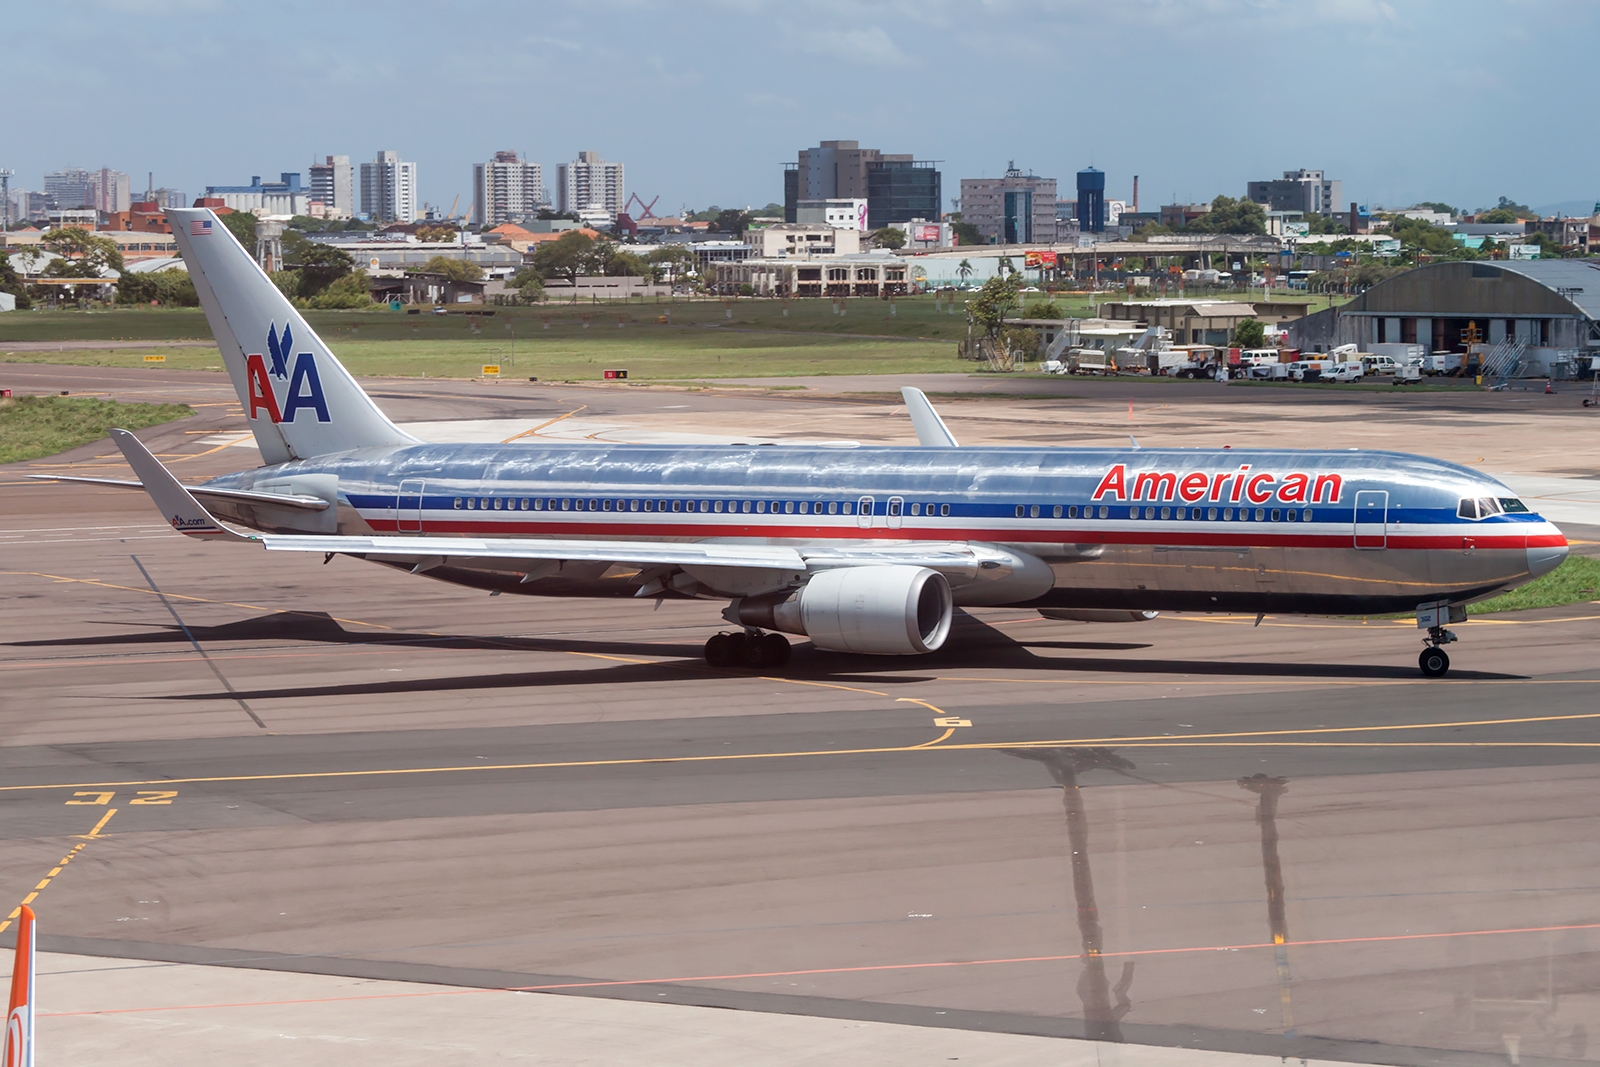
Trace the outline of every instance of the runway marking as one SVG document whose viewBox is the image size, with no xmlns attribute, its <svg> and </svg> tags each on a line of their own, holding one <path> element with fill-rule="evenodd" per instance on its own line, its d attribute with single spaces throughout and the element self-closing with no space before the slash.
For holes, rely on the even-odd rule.
<svg viewBox="0 0 1600 1067">
<path fill-rule="evenodd" d="M 1406 724 L 1208 733 L 1182 736 L 1148 735 L 966 743 L 929 748 L 927 744 L 865 748 L 622 758 L 507 764 L 483 764 L 413 768 L 392 768 L 75 783 L 59 783 L 0 786 L 0 793 L 49 790 L 159 786 L 183 784 L 305 780 L 478 772 L 512 771 L 807 758 L 863 754 L 893 754 L 924 751 L 981 751 L 1018 748 L 1107 746 L 1148 747 L 1201 747 L 1200 741 L 1226 741 L 1249 748 L 1244 739 L 1455 728 L 1598 720 L 1600 712 L 1561 715 Z M 1600 748 L 1600 742 L 1351 742 L 1321 742 L 1328 747 L 1549 747 Z M 1274 741 L 1257 744 L 1304 747 L 1318 743 Z"/>
<path fill-rule="evenodd" d="M 773 676 L 758 676 L 760 680 L 803 686 L 810 686 L 842 690 L 867 694 L 886 698 L 887 693 L 868 689 L 833 683 L 825 683 L 805 680 L 785 678 Z"/>
<path fill-rule="evenodd" d="M 1592 930 L 1600 929 L 1600 922 L 1543 926 L 1307 940 L 1125 950 L 969 960 L 953 960 L 633 979 L 604 980 L 479 988 L 451 988 L 399 993 L 359 994 L 329 997 L 82 1010 L 40 1013 L 40 1017 L 65 1017 L 286 1006 L 451 996 L 466 996 L 510 992 L 558 992 L 564 990 L 617 988 L 644 985 L 674 985 L 686 983 L 725 982 L 794 977 L 936 970 L 1041 963 L 1068 962 L 1092 958 L 1124 958 L 1322 947 Z"/>
<path fill-rule="evenodd" d="M 944 727 L 946 732 L 932 741 L 910 747 L 917 749 L 924 749 L 936 746 L 951 737 L 957 728 L 964 728 L 972 725 L 970 720 L 949 715 L 942 709 L 919 698 L 896 698 L 896 702 L 910 703 L 922 706 L 935 712 L 934 725 Z"/>
<path fill-rule="evenodd" d="M 500 443 L 506 443 L 537 434 L 540 430 L 579 413 L 589 406 L 585 404 L 573 410 L 510 437 Z"/>
<path fill-rule="evenodd" d="M 4 920 L 0 920 L 0 932 L 4 932 L 20 914 L 21 907 L 31 905 L 48 886 L 90 842 L 101 837 L 101 832 L 118 810 L 114 808 L 106 812 L 87 835 L 75 835 L 82 839 L 67 852 L 41 881 L 20 902 Z M 68 805 L 75 802 L 67 800 Z"/>
</svg>

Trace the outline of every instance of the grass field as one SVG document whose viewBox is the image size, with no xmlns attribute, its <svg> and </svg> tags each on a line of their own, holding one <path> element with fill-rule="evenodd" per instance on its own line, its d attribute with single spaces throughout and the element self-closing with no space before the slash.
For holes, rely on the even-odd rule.
<svg viewBox="0 0 1600 1067">
<path fill-rule="evenodd" d="M 110 428 L 138 429 L 193 415 L 192 409 L 185 405 L 124 404 L 90 397 L 29 397 L 0 399 L 0 464 L 17 462 L 56 454 L 103 437 Z"/>
<path fill-rule="evenodd" d="M 1600 560 L 1583 556 L 1570 556 L 1556 570 L 1506 594 L 1467 606 L 1469 615 L 1473 615 L 1556 606 L 1600 599 Z"/>
<path fill-rule="evenodd" d="M 538 307 L 496 307 L 486 316 L 379 311 L 305 312 L 308 321 L 355 374 L 374 375 L 472 377 L 486 364 L 500 363 L 503 376 L 585 380 L 610 367 L 627 368 L 631 378 L 651 379 L 973 371 L 978 364 L 958 360 L 955 345 L 967 334 L 963 306 L 918 295 L 894 301 L 852 299 L 839 303 L 818 299 L 785 301 L 757 299 L 546 304 Z M 107 366 L 142 366 L 144 354 L 164 354 L 166 368 L 221 370 L 213 349 L 163 347 L 162 342 L 210 340 L 210 331 L 199 309 L 118 308 L 109 310 L 19 312 L 0 319 L 0 361 L 68 363 Z M 1114 299 L 1117 294 L 1056 294 L 1055 301 L 1068 314 L 1091 314 L 1093 300 Z M 92 350 L 74 342 L 154 342 L 150 348 Z M 57 343 L 56 351 L 7 350 L 10 341 Z M 1030 303 L 1044 294 L 1026 294 Z"/>
</svg>

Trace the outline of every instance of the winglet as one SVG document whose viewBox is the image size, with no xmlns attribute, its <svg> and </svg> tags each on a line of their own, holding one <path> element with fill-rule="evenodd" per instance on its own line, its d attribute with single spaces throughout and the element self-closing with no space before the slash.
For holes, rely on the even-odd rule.
<svg viewBox="0 0 1600 1067">
<path fill-rule="evenodd" d="M 159 510 L 174 529 L 186 535 L 200 538 L 245 541 L 254 540 L 223 527 L 132 433 L 121 429 L 111 429 L 110 434 Z"/>
<path fill-rule="evenodd" d="M 36 971 L 34 926 L 36 917 L 31 908 L 23 904 L 18 910 L 16 947 L 1 1063 L 8 1067 L 34 1067 L 33 1041 L 34 1027 L 34 988 Z"/>
<path fill-rule="evenodd" d="M 922 391 L 914 387 L 906 386 L 901 391 L 921 447 L 959 447 L 958 443 Z"/>
</svg>

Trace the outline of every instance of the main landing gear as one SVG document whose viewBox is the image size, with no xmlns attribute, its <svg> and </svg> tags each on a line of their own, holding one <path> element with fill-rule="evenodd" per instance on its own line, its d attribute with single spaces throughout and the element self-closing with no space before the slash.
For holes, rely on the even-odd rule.
<svg viewBox="0 0 1600 1067">
<path fill-rule="evenodd" d="M 1427 640 L 1428 646 L 1419 654 L 1419 666 L 1422 673 L 1428 678 L 1440 678 L 1446 675 L 1450 667 L 1450 658 L 1441 646 L 1457 641 L 1457 634 L 1441 626 L 1429 627 Z"/>
<path fill-rule="evenodd" d="M 709 666 L 716 668 L 729 668 L 742 667 L 758 669 L 773 669 L 781 667 L 788 662 L 791 652 L 789 641 L 782 634 L 765 632 L 751 628 L 740 632 L 722 632 L 711 637 L 705 644 L 704 655 Z"/>
</svg>

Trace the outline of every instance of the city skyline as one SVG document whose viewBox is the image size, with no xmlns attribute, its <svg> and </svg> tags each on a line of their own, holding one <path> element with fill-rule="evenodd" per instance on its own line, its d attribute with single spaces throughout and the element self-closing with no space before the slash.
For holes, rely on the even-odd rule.
<svg viewBox="0 0 1600 1067">
<path fill-rule="evenodd" d="M 1594 39 L 1600 8 L 1577 0 L 1425 0 L 1393 5 L 1376 0 L 1211 0 L 1201 11 L 1165 0 L 1120 4 L 995 2 L 976 16 L 966 6 L 938 1 L 861 7 L 836 3 L 689 3 L 670 11 L 620 3 L 584 3 L 529 30 L 518 7 L 480 2 L 473 23 L 515 28 L 456 41 L 425 32 L 432 8 L 400 1 L 395 19 L 371 20 L 362 5 L 328 9 L 290 0 L 270 26 L 247 25 L 224 6 L 203 0 L 105 0 L 82 7 L 39 6 L 16 13 L 17 40 L 72 39 L 83 43 L 73 79 L 61 79 L 43 50 L 17 48 L 13 68 L 21 79 L 55 84 L 62 106 L 90 109 L 115 91 L 118 50 L 150 49 L 182 84 L 217 90 L 190 93 L 182 137 L 159 122 L 38 124 L 0 148 L 14 188 L 38 189 L 43 174 L 73 165 L 126 171 L 136 192 L 154 170 L 157 185 L 186 190 L 309 166 L 333 153 L 364 161 L 387 148 L 418 164 L 418 199 L 443 209 L 472 200 L 472 166 L 509 145 L 549 173 L 587 147 L 628 167 L 628 189 L 667 212 L 783 201 L 782 164 L 821 139 L 857 139 L 941 162 L 947 209 L 961 178 L 1000 177 L 1010 159 L 1031 172 L 1064 180 L 1090 164 L 1106 172 L 1107 198 L 1129 199 L 1133 174 L 1141 175 L 1141 206 L 1244 195 L 1247 183 L 1306 166 L 1341 178 L 1347 200 L 1394 207 L 1432 199 L 1468 209 L 1493 205 L 1502 194 L 1532 206 L 1595 200 L 1600 147 L 1573 131 L 1571 114 L 1558 103 L 1584 94 L 1581 67 L 1551 62 L 1531 69 L 1522 53 L 1547 41 Z M 706 60 L 700 36 L 709 31 L 730 43 L 780 38 L 804 63 L 803 78 Z M 454 92 L 421 95 L 405 108 L 360 112 L 358 88 L 406 84 L 422 69 L 448 80 Z M 239 57 L 267 49 L 283 74 L 270 92 L 233 93 Z M 1062 79 L 1063 49 L 1090 40 L 1101 79 Z M 1498 131 L 1516 128 L 1518 150 L 1503 149 Z"/>
</svg>

